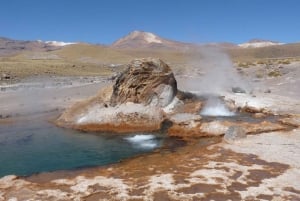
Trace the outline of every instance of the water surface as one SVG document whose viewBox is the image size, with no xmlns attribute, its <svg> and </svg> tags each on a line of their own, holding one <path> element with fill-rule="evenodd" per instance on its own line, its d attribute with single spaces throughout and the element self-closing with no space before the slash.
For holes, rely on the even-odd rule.
<svg viewBox="0 0 300 201">
<path fill-rule="evenodd" d="M 105 165 L 118 162 L 123 159 L 143 153 L 149 152 L 161 145 L 164 137 L 142 133 L 134 134 L 127 136 L 108 133 L 86 133 L 68 129 L 60 128 L 49 122 L 42 116 L 37 117 L 18 120 L 10 124 L 0 124 L 0 176 L 11 174 L 22 175 L 28 175 L 41 172 L 60 170 L 66 170 L 92 166 Z"/>
</svg>

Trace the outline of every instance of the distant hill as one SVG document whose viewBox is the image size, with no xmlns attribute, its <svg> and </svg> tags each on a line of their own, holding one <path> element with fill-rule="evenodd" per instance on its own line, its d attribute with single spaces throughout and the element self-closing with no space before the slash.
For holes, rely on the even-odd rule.
<svg viewBox="0 0 300 201">
<path fill-rule="evenodd" d="M 35 41 L 16 40 L 4 37 L 0 37 L 0 56 L 8 56 L 17 54 L 23 51 L 24 51 L 45 52 L 60 49 L 64 46 L 69 45 L 75 43 L 69 43 L 54 41 L 48 41 L 44 42 L 39 40 Z"/>
</svg>

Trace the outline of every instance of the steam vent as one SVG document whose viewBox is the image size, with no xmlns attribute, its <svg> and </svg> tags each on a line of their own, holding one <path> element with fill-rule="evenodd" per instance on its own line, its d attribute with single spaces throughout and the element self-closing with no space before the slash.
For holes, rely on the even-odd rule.
<svg viewBox="0 0 300 201">
<path fill-rule="evenodd" d="M 203 99 L 199 99 L 196 95 L 178 90 L 176 80 L 170 67 L 160 59 L 154 58 L 134 59 L 124 71 L 116 79 L 114 83 L 100 90 L 96 96 L 84 101 L 75 104 L 68 109 L 58 118 L 57 123 L 59 126 L 68 127 L 85 131 L 105 131 L 121 133 L 156 131 L 167 127 L 163 125 L 168 125 L 167 130 L 168 135 L 179 137 L 194 137 L 224 135 L 229 128 L 233 126 L 239 126 L 246 134 L 285 129 L 286 128 L 282 125 L 262 120 L 255 123 L 220 120 L 206 121 L 200 114 Z"/>
</svg>

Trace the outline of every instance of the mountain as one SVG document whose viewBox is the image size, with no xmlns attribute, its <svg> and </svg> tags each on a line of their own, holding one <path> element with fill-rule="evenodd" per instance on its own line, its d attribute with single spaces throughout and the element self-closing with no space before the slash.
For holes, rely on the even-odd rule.
<svg viewBox="0 0 300 201">
<path fill-rule="evenodd" d="M 266 58 L 293 57 L 300 57 L 300 43 L 293 43 L 287 44 L 266 40 L 250 40 L 249 42 L 237 45 L 236 44 L 224 42 L 200 44 L 185 43 L 164 38 L 149 32 L 139 31 L 133 31 L 126 36 L 118 40 L 111 45 L 106 46 L 86 43 L 71 43 L 55 41 L 34 41 L 16 40 L 3 37 L 0 37 L 0 57 L 7 56 L 13 56 L 20 55 L 20 59 L 24 54 L 26 58 L 62 58 L 66 60 L 86 63 L 101 64 L 105 63 L 122 64 L 128 62 L 130 59 L 138 57 L 159 57 L 165 60 L 180 63 L 186 60 L 187 55 L 199 54 L 199 49 L 205 51 L 205 48 L 213 48 L 220 49 L 231 56 L 234 60 L 248 59 L 246 60 Z"/>
<path fill-rule="evenodd" d="M 39 40 L 37 41 L 32 41 L 16 40 L 3 37 L 0 37 L 0 56 L 7 56 L 17 54 L 23 51 L 31 51 L 42 52 L 51 51 L 59 49 L 64 46 L 67 45 L 73 44 L 74 43 L 69 43 L 53 41 L 48 41 L 44 42 Z"/>
<path fill-rule="evenodd" d="M 264 47 L 278 45 L 283 45 L 284 43 L 277 42 L 268 40 L 254 39 L 251 40 L 245 43 L 240 44 L 237 46 L 244 48 L 255 48 Z"/>
<path fill-rule="evenodd" d="M 193 44 L 180 42 L 167 39 L 165 39 L 161 37 L 149 32 L 139 31 L 134 31 L 114 42 L 111 46 L 111 47 L 125 49 L 133 49 L 137 48 L 148 49 L 174 49 L 174 50 L 178 49 L 182 49 L 186 47 L 193 46 Z"/>
</svg>

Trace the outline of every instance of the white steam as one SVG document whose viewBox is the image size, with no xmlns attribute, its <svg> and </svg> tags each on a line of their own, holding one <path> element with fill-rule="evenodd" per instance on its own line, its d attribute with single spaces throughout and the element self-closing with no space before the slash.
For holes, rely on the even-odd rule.
<svg viewBox="0 0 300 201">
<path fill-rule="evenodd" d="M 202 94 L 224 94 L 224 92 L 231 92 L 232 87 L 239 87 L 245 90 L 245 91 L 249 91 L 250 87 L 247 81 L 239 75 L 232 62 L 229 56 L 224 52 L 220 49 L 215 47 L 200 47 L 192 53 L 190 53 L 192 56 L 189 63 L 186 74 L 193 76 L 189 79 L 187 79 L 186 87 L 190 90 L 197 91 Z"/>
<path fill-rule="evenodd" d="M 217 97 L 209 97 L 206 104 L 205 105 L 201 112 L 201 115 L 208 116 L 221 116 L 225 117 L 230 116 L 234 116 L 235 114 L 235 113 L 229 110 L 221 100 Z"/>
<path fill-rule="evenodd" d="M 190 55 L 194 55 L 190 60 L 190 65 L 186 73 L 191 76 L 186 81 L 185 86 L 190 90 L 196 91 L 200 95 L 209 95 L 201 114 L 207 116 L 232 116 L 236 114 L 229 110 L 226 106 L 218 97 L 221 95 L 226 95 L 228 92 L 231 93 L 233 88 L 239 88 L 245 91 L 250 91 L 250 87 L 245 77 L 241 77 L 235 68 L 229 56 L 219 48 L 213 47 L 200 47 Z"/>
</svg>

